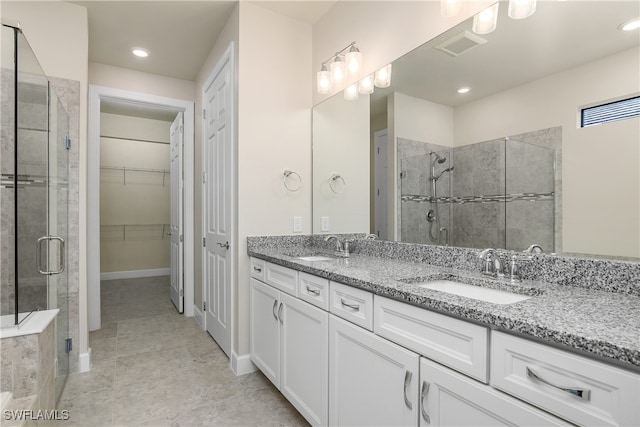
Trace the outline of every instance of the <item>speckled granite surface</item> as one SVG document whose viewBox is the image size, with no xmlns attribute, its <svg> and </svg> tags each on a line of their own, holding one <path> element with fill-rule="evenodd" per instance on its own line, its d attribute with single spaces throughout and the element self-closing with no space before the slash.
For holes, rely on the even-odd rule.
<svg viewBox="0 0 640 427">
<path fill-rule="evenodd" d="M 495 328 L 514 332 L 573 350 L 638 371 L 640 366 L 640 263 L 631 261 L 614 261 L 550 255 L 537 255 L 526 271 L 523 262 L 523 282 L 513 285 L 507 281 L 488 279 L 479 274 L 478 249 L 449 248 L 364 240 L 357 238 L 351 245 L 354 251 L 349 258 L 315 262 L 299 260 L 298 256 L 322 253 L 330 255 L 332 246 L 326 243 L 321 236 L 248 237 L 248 254 L 261 259 L 363 289 L 381 295 L 483 324 Z M 534 296 L 528 300 L 508 305 L 494 304 L 418 287 L 416 281 L 452 278 L 462 282 L 486 286 Z M 508 251 L 502 251 L 506 263 Z"/>
</svg>

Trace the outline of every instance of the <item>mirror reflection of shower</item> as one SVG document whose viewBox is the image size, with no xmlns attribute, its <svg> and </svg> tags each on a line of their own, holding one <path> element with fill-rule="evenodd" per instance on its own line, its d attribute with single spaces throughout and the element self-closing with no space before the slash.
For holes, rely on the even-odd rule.
<svg viewBox="0 0 640 427">
<path fill-rule="evenodd" d="M 430 151 L 429 153 L 431 160 L 430 176 L 429 178 L 431 186 L 431 204 L 432 208 L 427 213 L 426 218 L 430 225 L 429 230 L 429 236 L 432 241 L 438 243 L 443 243 L 448 246 L 449 244 L 449 230 L 447 226 L 442 226 L 441 223 L 437 190 L 438 190 L 438 180 L 446 173 L 450 173 L 455 167 L 452 165 L 437 172 L 438 165 L 444 164 L 447 160 L 446 156 Z M 440 241 L 443 231 L 445 234 L 445 238 L 443 242 Z"/>
</svg>

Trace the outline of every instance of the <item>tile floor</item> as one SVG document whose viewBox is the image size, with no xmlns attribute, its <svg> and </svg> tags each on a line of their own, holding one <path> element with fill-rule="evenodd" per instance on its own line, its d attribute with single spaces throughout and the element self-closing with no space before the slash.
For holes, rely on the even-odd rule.
<svg viewBox="0 0 640 427">
<path fill-rule="evenodd" d="M 93 363 L 91 372 L 70 375 L 58 406 L 69 411 L 70 420 L 59 422 L 60 426 L 261 426 L 308 425 L 301 416 L 260 372 L 237 377 L 231 371 L 227 357 L 208 334 L 199 329 L 194 320 L 178 314 L 169 300 L 169 280 L 164 277 L 103 281 L 101 285 L 102 329 L 90 333 Z"/>
</svg>

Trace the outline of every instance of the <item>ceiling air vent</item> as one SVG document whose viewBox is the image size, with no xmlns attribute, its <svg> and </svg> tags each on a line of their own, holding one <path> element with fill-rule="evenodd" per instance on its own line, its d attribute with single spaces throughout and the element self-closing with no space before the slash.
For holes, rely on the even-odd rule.
<svg viewBox="0 0 640 427">
<path fill-rule="evenodd" d="M 456 57 L 466 52 L 475 47 L 488 42 L 486 40 L 466 30 L 436 46 L 435 48 L 455 57 Z"/>
</svg>

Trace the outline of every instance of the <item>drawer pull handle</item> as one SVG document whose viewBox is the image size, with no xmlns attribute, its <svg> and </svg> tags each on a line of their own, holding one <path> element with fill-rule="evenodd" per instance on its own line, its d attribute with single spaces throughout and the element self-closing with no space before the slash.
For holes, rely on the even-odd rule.
<svg viewBox="0 0 640 427">
<path fill-rule="evenodd" d="M 426 411 L 426 404 L 425 399 L 429 391 L 430 385 L 427 381 L 423 381 L 421 391 L 421 413 L 424 420 L 428 423 L 430 423 L 430 417 L 428 413 Z"/>
<path fill-rule="evenodd" d="M 341 300 L 341 304 L 346 307 L 350 308 L 356 311 L 359 311 L 360 306 L 357 304 L 353 304 L 347 303 L 342 297 Z"/>
<path fill-rule="evenodd" d="M 568 393 L 581 399 L 589 401 L 590 399 L 590 390 L 586 389 L 573 388 L 561 386 L 550 382 L 542 378 L 531 369 L 527 366 L 526 371 L 528 377 L 535 379 L 543 383 Z"/>
<path fill-rule="evenodd" d="M 404 386 L 404 400 L 405 404 L 409 410 L 412 410 L 412 404 L 409 400 L 407 394 L 407 390 L 411 381 L 412 377 L 412 372 L 408 371 L 405 371 Z"/>
<path fill-rule="evenodd" d="M 254 271 L 255 271 L 259 273 L 263 272 L 262 271 L 262 268 L 255 266 L 253 267 Z"/>
<path fill-rule="evenodd" d="M 308 293 L 313 295 L 318 296 L 320 295 L 320 290 L 310 288 L 309 286 L 306 286 L 306 289 Z"/>
<path fill-rule="evenodd" d="M 278 311 L 278 317 L 281 324 L 283 324 L 282 314 L 283 304 L 284 303 L 280 303 L 280 305 Z"/>
<path fill-rule="evenodd" d="M 276 299 L 273 304 L 272 311 L 274 317 L 277 322 L 278 320 L 278 318 L 276 312 L 276 307 L 278 303 L 278 300 Z"/>
</svg>

